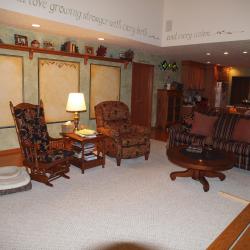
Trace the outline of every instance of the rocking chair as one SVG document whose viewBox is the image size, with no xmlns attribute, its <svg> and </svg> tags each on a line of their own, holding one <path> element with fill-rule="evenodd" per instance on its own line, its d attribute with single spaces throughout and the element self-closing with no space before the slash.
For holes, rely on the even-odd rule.
<svg viewBox="0 0 250 250">
<path fill-rule="evenodd" d="M 35 180 L 44 183 L 49 186 L 54 186 L 50 182 L 60 177 L 69 178 L 66 174 L 69 170 L 70 162 L 73 152 L 65 149 L 66 141 L 62 138 L 51 138 L 48 133 L 44 115 L 43 104 L 41 100 L 39 105 L 35 105 L 27 103 L 21 103 L 15 106 L 10 101 L 10 109 L 15 123 L 17 135 L 24 160 L 23 163 L 28 169 L 32 180 Z"/>
</svg>

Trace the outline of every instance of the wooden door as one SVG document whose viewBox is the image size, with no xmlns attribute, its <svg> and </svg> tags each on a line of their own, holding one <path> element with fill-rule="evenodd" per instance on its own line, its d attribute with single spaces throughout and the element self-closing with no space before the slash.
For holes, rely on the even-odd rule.
<svg viewBox="0 0 250 250">
<path fill-rule="evenodd" d="M 249 94 L 250 90 L 250 77 L 232 77 L 232 82 L 231 95 L 230 104 L 232 105 L 236 105 L 241 104 L 244 99 L 248 99 Z"/>
<path fill-rule="evenodd" d="M 153 65 L 138 63 L 133 63 L 132 78 L 132 83 L 131 106 L 131 115 L 132 123 L 135 124 L 145 126 L 150 128 L 151 126 L 152 101 L 152 89 L 153 85 L 154 67 Z"/>
</svg>

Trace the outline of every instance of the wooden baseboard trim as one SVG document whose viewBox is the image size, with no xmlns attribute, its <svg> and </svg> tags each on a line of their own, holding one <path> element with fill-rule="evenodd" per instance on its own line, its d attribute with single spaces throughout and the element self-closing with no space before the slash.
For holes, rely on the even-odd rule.
<svg viewBox="0 0 250 250">
<path fill-rule="evenodd" d="M 21 152 L 21 149 L 19 148 L 15 148 L 11 149 L 5 150 L 0 151 L 0 156 L 5 156 L 13 154 L 17 154 Z"/>
<path fill-rule="evenodd" d="M 240 249 L 250 249 L 249 233 L 250 213 L 250 203 L 249 205 L 245 207 L 241 213 L 230 223 L 227 227 L 215 240 L 207 249 L 208 250 L 216 250 L 221 249 L 219 250 Z"/>
<path fill-rule="evenodd" d="M 228 199 L 238 202 L 243 203 L 245 205 L 246 205 L 250 204 L 250 201 L 235 195 L 220 191 L 221 192 L 218 192 L 220 195 Z"/>
</svg>

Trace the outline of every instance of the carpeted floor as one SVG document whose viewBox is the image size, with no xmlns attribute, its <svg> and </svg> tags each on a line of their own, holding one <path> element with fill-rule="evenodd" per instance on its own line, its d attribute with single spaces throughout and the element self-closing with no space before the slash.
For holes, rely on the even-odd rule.
<svg viewBox="0 0 250 250">
<path fill-rule="evenodd" d="M 87 170 L 82 176 L 80 169 L 72 166 L 69 174 L 71 178 L 70 180 L 62 178 L 54 181 L 54 188 L 33 181 L 33 190 L 0 197 L 0 249 L 7 249 L 83 249 L 97 250 L 130 249 L 146 250 L 155 249 L 159 250 L 176 249 L 205 249 L 238 213 L 244 208 L 243 204 L 230 200 L 218 195 L 219 190 L 250 200 L 250 172 L 236 169 L 225 172 L 227 177 L 223 182 L 213 178 L 209 179 L 210 189 L 207 193 L 203 192 L 201 184 L 189 178 L 177 178 L 174 182 L 169 179 L 170 172 L 181 169 L 168 161 L 165 152 L 166 143 L 152 140 L 150 158 L 147 162 L 142 158 L 130 160 L 123 160 L 120 167 L 116 167 L 115 160 L 108 157 L 105 169 L 98 167 Z"/>
</svg>

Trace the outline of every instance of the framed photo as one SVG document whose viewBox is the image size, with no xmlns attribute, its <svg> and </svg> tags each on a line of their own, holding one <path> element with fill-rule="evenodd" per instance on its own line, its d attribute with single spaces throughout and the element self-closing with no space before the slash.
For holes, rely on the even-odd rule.
<svg viewBox="0 0 250 250">
<path fill-rule="evenodd" d="M 94 48 L 89 46 L 85 46 L 85 54 L 92 55 L 94 55 Z"/>
<path fill-rule="evenodd" d="M 28 40 L 27 36 L 24 36 L 16 34 L 14 35 L 15 41 L 15 45 L 28 46 Z"/>
</svg>

